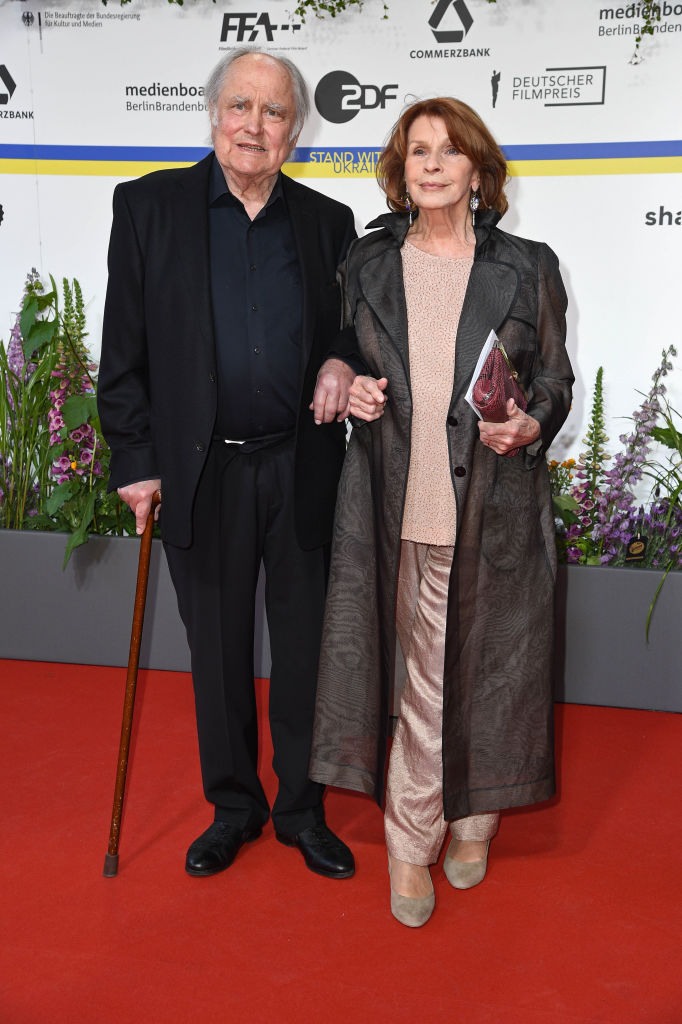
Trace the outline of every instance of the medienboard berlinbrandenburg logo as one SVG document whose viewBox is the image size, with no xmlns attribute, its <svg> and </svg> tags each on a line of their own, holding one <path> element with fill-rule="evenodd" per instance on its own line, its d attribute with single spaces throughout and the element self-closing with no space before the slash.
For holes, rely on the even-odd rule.
<svg viewBox="0 0 682 1024">
<path fill-rule="evenodd" d="M 0 88 L 0 105 L 6 105 L 11 98 L 16 88 L 16 84 L 12 78 L 10 73 L 6 66 L 3 63 L 0 67 L 0 83 L 3 88 Z"/>
<path fill-rule="evenodd" d="M 464 0 L 439 0 L 428 22 L 436 41 L 440 43 L 454 43 L 461 42 L 472 26 L 473 20 Z M 454 8 L 454 11 L 458 17 L 462 27 L 458 29 L 439 30 L 439 26 L 448 13 L 450 7 Z"/>
</svg>

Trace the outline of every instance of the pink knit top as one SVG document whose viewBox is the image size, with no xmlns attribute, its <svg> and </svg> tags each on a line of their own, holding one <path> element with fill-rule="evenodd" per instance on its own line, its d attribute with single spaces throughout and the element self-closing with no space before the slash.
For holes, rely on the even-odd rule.
<svg viewBox="0 0 682 1024">
<path fill-rule="evenodd" d="M 427 253 L 406 241 L 401 249 L 408 321 L 409 357 L 413 411 L 409 470 L 401 537 L 406 540 L 437 545 L 453 545 L 455 541 L 456 511 L 447 444 L 446 421 L 453 388 L 456 334 L 465 293 L 473 261 L 473 257 L 447 258 Z"/>
</svg>

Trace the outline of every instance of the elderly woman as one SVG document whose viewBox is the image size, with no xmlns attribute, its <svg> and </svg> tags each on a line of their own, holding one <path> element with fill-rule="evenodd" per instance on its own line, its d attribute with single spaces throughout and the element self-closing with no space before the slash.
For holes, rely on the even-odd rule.
<svg viewBox="0 0 682 1024">
<path fill-rule="evenodd" d="M 344 268 L 345 328 L 355 330 L 368 375 L 356 377 L 350 396 L 354 424 L 340 484 L 318 688 L 311 774 L 315 780 L 382 796 L 397 632 L 408 669 L 388 769 L 385 818 L 393 915 L 412 928 L 427 922 L 436 904 L 429 866 L 437 861 L 447 830 L 452 834 L 443 867 L 452 887 L 465 890 L 485 876 L 489 841 L 497 832 L 500 810 L 547 800 L 554 792 L 551 673 L 555 544 L 545 452 L 569 412 L 573 376 L 565 348 L 566 297 L 555 255 L 547 245 L 504 233 L 496 225 L 507 208 L 505 157 L 476 113 L 460 100 L 442 98 L 414 103 L 397 122 L 378 167 L 390 210 L 368 226 L 378 229 L 353 243 Z M 528 399 L 525 413 L 509 399 L 506 423 L 480 422 L 465 398 L 479 354 L 492 328 L 499 334 Z"/>
</svg>

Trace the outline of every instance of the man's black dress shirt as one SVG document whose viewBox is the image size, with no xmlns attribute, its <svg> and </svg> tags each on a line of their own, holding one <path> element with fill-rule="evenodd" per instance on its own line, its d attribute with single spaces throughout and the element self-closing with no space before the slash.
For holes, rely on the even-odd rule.
<svg viewBox="0 0 682 1024">
<path fill-rule="evenodd" d="M 252 222 L 241 202 L 230 193 L 218 160 L 214 158 L 209 187 L 209 232 L 211 287 L 218 381 L 218 406 L 215 435 L 236 440 L 257 437 L 293 430 L 296 424 L 300 374 L 302 318 L 302 285 L 293 233 L 283 193 L 280 174 L 266 205 Z"/>
</svg>

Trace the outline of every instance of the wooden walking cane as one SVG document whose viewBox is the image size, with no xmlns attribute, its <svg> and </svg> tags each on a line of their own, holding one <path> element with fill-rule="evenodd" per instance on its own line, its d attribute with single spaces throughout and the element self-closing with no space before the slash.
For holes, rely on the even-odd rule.
<svg viewBox="0 0 682 1024">
<path fill-rule="evenodd" d="M 105 877 L 117 876 L 118 866 L 120 831 L 136 690 L 140 649 L 145 609 L 154 522 L 154 512 L 161 500 L 160 491 L 156 491 L 152 498 L 152 503 L 144 531 L 141 537 L 135 598 L 122 721 L 108 850 L 105 859 L 103 873 Z"/>
</svg>

